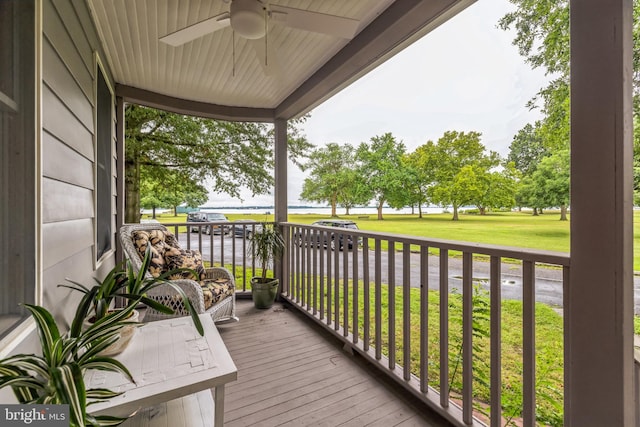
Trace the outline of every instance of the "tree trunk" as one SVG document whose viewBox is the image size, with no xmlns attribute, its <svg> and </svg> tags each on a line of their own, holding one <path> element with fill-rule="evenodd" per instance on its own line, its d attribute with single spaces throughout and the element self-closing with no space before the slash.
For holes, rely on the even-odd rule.
<svg viewBox="0 0 640 427">
<path fill-rule="evenodd" d="M 351 207 L 347 206 L 345 208 L 345 215 L 350 215 L 350 208 Z"/>
<path fill-rule="evenodd" d="M 411 215 L 414 215 L 415 213 L 415 207 L 413 204 L 411 207 Z"/>
<path fill-rule="evenodd" d="M 423 218 L 423 214 L 421 204 L 418 205 L 419 218 Z"/>
<path fill-rule="evenodd" d="M 157 207 L 153 206 L 152 211 L 152 218 L 155 219 L 156 219 L 156 208 Z"/>
<path fill-rule="evenodd" d="M 561 221 L 566 221 L 568 220 L 567 215 L 567 206 L 565 205 L 561 205 L 560 208 L 561 213 L 560 218 Z"/>
<path fill-rule="evenodd" d="M 174 213 L 174 217 L 177 217 L 178 215 L 177 210 L 177 206 L 175 206 L 173 207 Z"/>
<path fill-rule="evenodd" d="M 453 205 L 453 216 L 452 220 L 454 221 L 458 221 L 459 220 L 458 213 L 458 207 L 457 205 Z"/>
<path fill-rule="evenodd" d="M 378 220 L 383 220 L 382 210 L 384 201 L 382 201 L 378 204 L 377 208 L 377 212 Z"/>
<path fill-rule="evenodd" d="M 139 166 L 136 162 L 127 160 L 125 163 L 125 223 L 139 223 L 141 214 L 140 213 L 140 175 Z"/>
<path fill-rule="evenodd" d="M 533 216 L 538 216 L 538 211 L 536 207 L 534 207 L 533 210 Z"/>
<path fill-rule="evenodd" d="M 480 215 L 486 215 L 486 207 L 478 207 Z"/>
<path fill-rule="evenodd" d="M 331 200 L 331 217 L 337 217 L 337 197 L 334 195 Z"/>
</svg>

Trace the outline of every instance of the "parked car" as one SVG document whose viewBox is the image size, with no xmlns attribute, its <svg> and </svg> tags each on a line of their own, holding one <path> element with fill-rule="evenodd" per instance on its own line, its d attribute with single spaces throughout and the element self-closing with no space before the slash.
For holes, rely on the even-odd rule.
<svg viewBox="0 0 640 427">
<path fill-rule="evenodd" d="M 352 249 L 354 245 L 353 236 L 336 231 L 337 232 L 325 233 L 320 233 L 316 234 L 315 240 L 310 243 L 319 247 L 322 246 L 326 248 L 329 247 L 333 250 L 337 249 L 342 251 L 345 246 L 349 249 Z M 358 226 L 355 222 L 350 220 L 327 219 L 317 221 L 311 224 L 315 226 L 335 227 L 352 230 L 358 230 Z M 301 247 L 304 243 L 303 236 L 298 235 L 298 242 Z M 361 244 L 361 239 L 359 236 L 356 240 L 356 245 Z M 314 234 L 311 234 L 311 239 L 314 239 Z"/>
<path fill-rule="evenodd" d="M 221 223 L 231 223 L 224 214 L 220 213 L 198 211 L 200 212 L 193 212 L 188 214 L 187 218 L 187 222 L 216 222 L 216 224 L 207 225 L 201 227 L 204 234 L 210 235 L 212 231 L 215 234 L 222 234 L 220 233 L 228 234 L 231 228 L 231 226 L 227 224 L 218 224 Z M 189 227 L 191 232 L 199 232 L 200 227 L 196 226 Z"/>
<path fill-rule="evenodd" d="M 252 219 L 239 219 L 234 221 L 233 222 L 231 228 L 232 228 L 232 232 L 235 237 L 241 237 L 249 239 L 252 237 L 253 233 L 257 233 L 261 232 L 262 228 L 262 224 Z"/>
</svg>

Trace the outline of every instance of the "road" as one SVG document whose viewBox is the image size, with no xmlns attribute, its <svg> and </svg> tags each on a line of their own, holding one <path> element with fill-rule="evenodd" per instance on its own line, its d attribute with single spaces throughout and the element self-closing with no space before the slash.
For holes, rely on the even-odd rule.
<svg viewBox="0 0 640 427">
<path fill-rule="evenodd" d="M 538 266 L 535 270 L 536 274 L 535 289 L 536 301 L 560 308 L 563 306 L 562 276 L 562 270 L 555 268 L 546 268 Z M 224 252 L 224 263 L 242 265 L 244 255 L 247 251 L 242 239 L 233 237 L 229 235 L 223 237 L 216 235 L 213 239 L 213 261 L 219 263 Z M 521 265 L 503 262 L 501 270 L 502 282 L 502 299 L 522 300 L 522 282 Z M 449 261 L 449 286 L 458 290 L 462 289 L 462 259 L 451 257 Z M 473 277 L 475 282 L 479 282 L 483 288 L 488 290 L 489 273 L 490 269 L 488 262 L 473 260 Z M 428 280 L 430 289 L 438 290 L 439 286 L 439 257 L 430 255 Z M 419 254 L 411 253 L 410 258 L 410 283 L 412 287 L 420 287 L 420 263 Z M 401 252 L 396 252 L 395 257 L 395 285 L 403 285 L 403 257 Z M 180 233 L 179 238 L 180 244 L 186 247 L 190 238 L 190 248 L 199 248 L 199 236 L 193 232 L 189 237 L 186 233 Z M 202 252 L 204 261 L 211 260 L 211 236 L 202 235 Z M 634 276 L 635 313 L 640 315 L 640 280 L 639 276 Z M 388 259 L 386 253 L 381 256 L 382 278 L 385 282 L 388 269 Z M 359 267 L 359 278 L 362 279 L 362 249 L 358 250 Z M 352 274 L 351 256 L 349 256 L 349 278 Z M 373 253 L 370 252 L 370 262 L 373 266 Z M 247 266 L 252 261 L 247 256 Z M 341 252 L 340 257 L 341 264 L 343 259 Z M 373 270 L 370 277 L 373 281 Z M 224 251 L 220 243 L 223 242 Z"/>
</svg>

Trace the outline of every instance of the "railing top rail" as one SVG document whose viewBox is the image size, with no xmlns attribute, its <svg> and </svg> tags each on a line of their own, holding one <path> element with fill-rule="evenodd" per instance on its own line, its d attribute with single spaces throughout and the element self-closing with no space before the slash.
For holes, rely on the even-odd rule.
<svg viewBox="0 0 640 427">
<path fill-rule="evenodd" d="M 536 249 L 504 246 L 480 243 L 429 238 L 391 233 L 385 233 L 369 231 L 349 229 L 336 229 L 335 227 L 317 226 L 306 224 L 284 222 L 280 225 L 291 227 L 300 227 L 314 230 L 330 231 L 335 233 L 338 230 L 343 233 L 366 238 L 371 238 L 390 241 L 398 243 L 407 243 L 411 245 L 426 246 L 440 249 L 451 250 L 498 257 L 518 259 L 526 261 L 551 264 L 568 267 L 570 263 L 570 253 Z"/>
</svg>

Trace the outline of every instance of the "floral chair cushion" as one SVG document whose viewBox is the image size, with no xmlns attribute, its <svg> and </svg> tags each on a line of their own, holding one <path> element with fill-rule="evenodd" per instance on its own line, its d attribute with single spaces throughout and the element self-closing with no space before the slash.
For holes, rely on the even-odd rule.
<svg viewBox="0 0 640 427">
<path fill-rule="evenodd" d="M 229 296 L 233 295 L 234 290 L 230 281 L 226 279 L 219 279 L 215 280 L 205 280 L 200 283 L 203 293 L 205 309 L 209 308 L 215 304 Z"/>
<path fill-rule="evenodd" d="M 171 279 L 179 279 L 184 278 L 199 281 L 204 280 L 206 274 L 201 255 L 198 250 L 182 249 L 177 249 L 171 246 L 167 246 L 164 253 L 164 259 L 167 272 L 168 271 L 180 268 L 187 268 L 192 270 L 198 274 L 196 278 L 192 273 L 187 271 L 175 274 L 169 277 Z"/>
<path fill-rule="evenodd" d="M 151 258 L 149 268 L 150 274 L 154 277 L 158 277 L 165 269 L 165 260 L 164 255 L 166 246 L 165 241 L 165 233 L 160 230 L 151 230 L 147 231 L 143 230 L 138 230 L 133 232 L 133 241 L 136 248 L 141 259 L 143 260 L 148 246 L 151 246 Z"/>
</svg>

